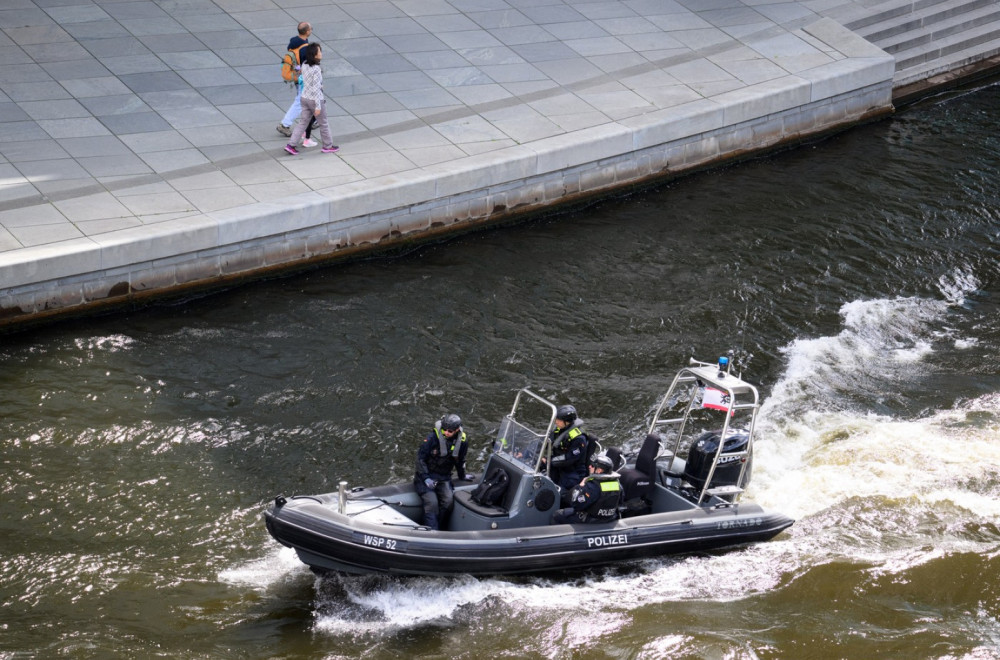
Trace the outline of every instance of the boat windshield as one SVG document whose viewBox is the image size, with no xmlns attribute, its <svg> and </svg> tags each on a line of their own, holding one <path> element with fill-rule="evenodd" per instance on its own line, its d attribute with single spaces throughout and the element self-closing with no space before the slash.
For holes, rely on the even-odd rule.
<svg viewBox="0 0 1000 660">
<path fill-rule="evenodd" d="M 528 471 L 535 472 L 539 464 L 546 434 L 536 432 L 515 420 L 509 415 L 502 420 L 495 444 L 495 451 L 504 455 L 514 461 L 522 464 Z"/>
</svg>

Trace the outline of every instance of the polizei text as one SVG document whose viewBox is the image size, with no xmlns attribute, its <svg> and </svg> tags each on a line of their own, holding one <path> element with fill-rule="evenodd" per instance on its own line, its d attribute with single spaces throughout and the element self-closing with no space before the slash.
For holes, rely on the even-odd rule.
<svg viewBox="0 0 1000 660">
<path fill-rule="evenodd" d="M 587 548 L 595 548 L 628 544 L 628 535 L 624 533 L 616 534 L 596 536 L 586 538 L 586 542 Z"/>
</svg>

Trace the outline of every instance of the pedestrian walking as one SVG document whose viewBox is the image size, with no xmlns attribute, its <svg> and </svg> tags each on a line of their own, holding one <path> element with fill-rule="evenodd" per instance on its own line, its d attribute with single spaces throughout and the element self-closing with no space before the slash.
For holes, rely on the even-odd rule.
<svg viewBox="0 0 1000 660">
<path fill-rule="evenodd" d="M 321 67 L 322 51 L 319 44 L 313 42 L 302 48 L 302 70 L 301 113 L 299 121 L 292 132 L 290 142 L 285 146 L 285 151 L 296 156 L 299 152 L 296 146 L 302 137 L 311 118 L 315 118 L 316 124 L 319 127 L 323 153 L 333 153 L 339 151 L 339 146 L 333 144 L 331 131 L 328 123 L 326 111 L 326 102 L 323 92 L 323 80 Z"/>
<path fill-rule="evenodd" d="M 312 32 L 311 24 L 307 22 L 300 22 L 297 27 L 297 34 L 290 39 L 287 49 L 291 55 L 293 63 L 292 80 L 296 90 L 295 98 L 276 130 L 285 137 L 291 137 L 293 122 L 301 115 L 301 102 L 300 104 L 302 85 L 299 70 L 301 63 L 301 49 L 309 43 L 308 39 Z M 287 80 L 288 70 L 287 63 L 283 63 L 283 73 Z"/>
</svg>

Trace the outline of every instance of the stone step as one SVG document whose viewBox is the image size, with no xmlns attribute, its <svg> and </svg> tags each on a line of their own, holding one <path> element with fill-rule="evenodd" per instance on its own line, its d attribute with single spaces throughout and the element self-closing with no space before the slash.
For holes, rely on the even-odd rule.
<svg viewBox="0 0 1000 660">
<path fill-rule="evenodd" d="M 1000 32 L 995 24 L 984 26 L 913 49 L 897 57 L 894 87 L 918 81 L 949 70 L 953 70 L 993 56 L 1000 52 Z"/>
<path fill-rule="evenodd" d="M 881 2 L 873 3 L 864 3 L 843 12 L 837 16 L 831 16 L 842 23 L 847 28 L 860 33 L 870 26 L 893 21 L 903 22 L 915 12 L 924 10 L 935 5 L 948 5 L 953 4 L 954 0 L 885 0 Z"/>
<path fill-rule="evenodd" d="M 822 12 L 824 16 L 831 18 L 854 31 L 870 23 L 872 15 L 876 14 L 885 18 L 891 18 L 891 15 L 896 13 L 898 6 L 911 6 L 913 2 L 904 2 L 900 0 L 882 0 L 877 2 L 864 4 L 853 2 L 827 9 Z"/>
<path fill-rule="evenodd" d="M 876 42 L 882 49 L 900 59 L 906 59 L 908 53 L 926 44 L 939 42 L 951 37 L 955 37 L 982 27 L 991 28 L 1000 35 L 1000 4 L 990 4 L 992 5 L 969 12 L 954 16 L 905 35 L 898 35 L 894 38 L 889 40 Z"/>
<path fill-rule="evenodd" d="M 913 100 L 925 96 L 928 89 L 938 86 L 948 86 L 970 75 L 979 75 L 983 72 L 1000 67 L 1000 39 L 953 55 L 956 64 L 949 63 L 944 67 L 938 62 L 927 63 L 921 67 L 913 67 L 904 71 L 897 71 L 893 81 L 894 96 L 904 100 Z"/>
<path fill-rule="evenodd" d="M 893 88 L 898 89 L 955 71 L 962 67 L 975 64 L 991 57 L 995 58 L 1000 55 L 1000 38 L 998 40 L 984 44 L 953 54 L 954 59 L 945 64 L 938 62 L 929 62 L 920 67 L 913 67 L 897 72 L 893 81 Z"/>
<path fill-rule="evenodd" d="M 858 34 L 885 49 L 885 45 L 893 43 L 894 38 L 915 31 L 925 30 L 940 23 L 956 17 L 987 8 L 1000 9 L 1000 4 L 995 0 L 967 0 L 961 3 L 938 3 L 914 12 L 904 18 L 896 17 L 889 20 L 869 25 L 857 30 Z"/>
</svg>

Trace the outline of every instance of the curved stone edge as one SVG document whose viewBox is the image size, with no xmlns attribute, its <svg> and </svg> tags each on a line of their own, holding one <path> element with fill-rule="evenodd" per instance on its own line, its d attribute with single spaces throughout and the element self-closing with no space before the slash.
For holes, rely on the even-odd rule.
<svg viewBox="0 0 1000 660">
<path fill-rule="evenodd" d="M 594 195 L 809 138 L 892 112 L 893 58 L 828 18 L 802 29 L 844 57 L 827 65 L 657 112 L 475 156 L 277 200 L 0 254 L 0 327 L 111 304 L 169 294 L 180 289 L 211 286 L 325 260 L 341 258 L 500 221 L 512 214 L 538 210 L 585 195 Z"/>
</svg>

